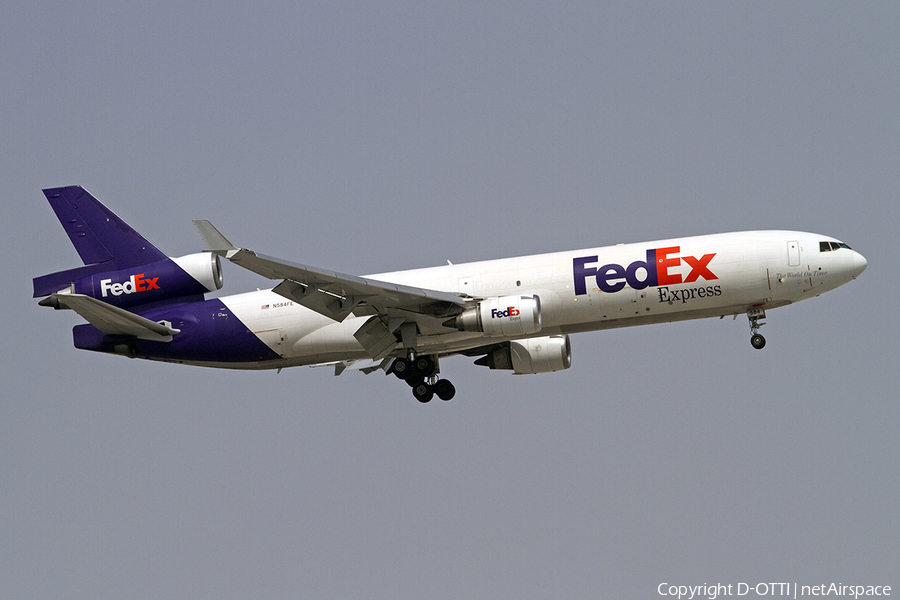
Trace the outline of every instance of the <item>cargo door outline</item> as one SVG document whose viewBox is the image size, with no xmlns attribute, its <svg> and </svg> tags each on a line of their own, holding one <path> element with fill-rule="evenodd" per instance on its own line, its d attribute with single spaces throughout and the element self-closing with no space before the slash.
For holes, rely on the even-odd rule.
<svg viewBox="0 0 900 600">
<path fill-rule="evenodd" d="M 271 349 L 280 356 L 284 358 L 284 349 L 285 335 L 283 329 L 270 329 L 253 332 L 257 337 Z"/>
<path fill-rule="evenodd" d="M 466 294 L 470 296 L 474 296 L 474 286 L 472 277 L 463 277 L 458 279 L 458 292 L 461 293 Z"/>
</svg>

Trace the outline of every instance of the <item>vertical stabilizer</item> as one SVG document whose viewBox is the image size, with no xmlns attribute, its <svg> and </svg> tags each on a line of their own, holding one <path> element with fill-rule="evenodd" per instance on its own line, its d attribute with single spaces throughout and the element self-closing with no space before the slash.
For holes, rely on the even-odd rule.
<svg viewBox="0 0 900 600">
<path fill-rule="evenodd" d="M 65 187 L 43 189 L 44 193 L 75 248 L 85 265 L 105 263 L 120 269 L 156 262 L 168 258 L 164 254 L 81 186 L 67 186 Z"/>
</svg>

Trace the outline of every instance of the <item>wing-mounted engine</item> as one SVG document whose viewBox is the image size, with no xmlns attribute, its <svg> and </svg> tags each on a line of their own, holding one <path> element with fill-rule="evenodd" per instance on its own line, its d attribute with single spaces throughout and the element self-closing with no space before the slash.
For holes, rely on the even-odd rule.
<svg viewBox="0 0 900 600">
<path fill-rule="evenodd" d="M 553 372 L 568 369 L 571 365 L 571 347 L 568 335 L 554 335 L 520 340 L 504 343 L 493 349 L 485 356 L 477 360 L 475 364 L 488 367 L 494 369 L 513 370 L 515 374 L 531 374 Z"/>
<path fill-rule="evenodd" d="M 221 289 L 223 282 L 221 263 L 218 256 L 210 253 L 197 253 L 117 270 L 101 271 L 99 265 L 60 272 L 35 279 L 35 296 L 48 295 L 59 291 L 87 296 L 118 307 L 134 306 L 179 298 L 190 298 Z M 59 308 L 57 301 L 52 296 L 41 303 Z"/>
<path fill-rule="evenodd" d="M 541 319 L 541 309 L 539 296 L 509 296 L 488 298 L 467 309 L 455 318 L 444 322 L 445 326 L 454 327 L 461 331 L 483 332 L 488 336 L 518 336 L 539 332 L 542 326 Z"/>
</svg>

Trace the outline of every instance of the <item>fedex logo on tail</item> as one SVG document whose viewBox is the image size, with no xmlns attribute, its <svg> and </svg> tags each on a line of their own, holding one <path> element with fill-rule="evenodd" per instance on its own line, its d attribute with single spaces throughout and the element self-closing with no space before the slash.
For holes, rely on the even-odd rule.
<svg viewBox="0 0 900 600">
<path fill-rule="evenodd" d="M 645 288 L 695 282 L 701 277 L 706 280 L 715 280 L 719 278 L 707 267 L 716 253 L 706 254 L 699 258 L 692 256 L 677 256 L 681 246 L 647 249 L 645 261 L 635 261 L 627 266 L 612 263 L 597 267 L 587 265 L 598 262 L 598 255 L 574 258 L 573 265 L 575 296 L 587 294 L 586 278 L 595 276 L 598 289 L 608 293 L 617 292 L 625 287 L 626 283 L 632 288 L 638 290 Z M 670 269 L 676 268 L 683 263 L 691 267 L 691 271 L 683 279 L 680 273 L 669 273 Z"/>
<path fill-rule="evenodd" d="M 128 280 L 123 283 L 112 283 L 112 279 L 105 279 L 100 281 L 101 297 L 107 297 L 109 293 L 115 296 L 120 296 L 123 294 L 129 294 L 151 290 L 160 290 L 158 282 L 159 277 L 149 278 L 145 278 L 144 273 L 133 275 Z"/>
</svg>

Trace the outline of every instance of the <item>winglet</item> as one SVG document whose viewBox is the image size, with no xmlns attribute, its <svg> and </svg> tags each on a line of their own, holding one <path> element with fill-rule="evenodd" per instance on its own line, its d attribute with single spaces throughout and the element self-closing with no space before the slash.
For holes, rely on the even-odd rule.
<svg viewBox="0 0 900 600">
<path fill-rule="evenodd" d="M 194 225 L 198 230 L 209 252 L 230 258 L 239 250 L 215 228 L 209 220 L 202 220 L 193 220 Z"/>
</svg>

